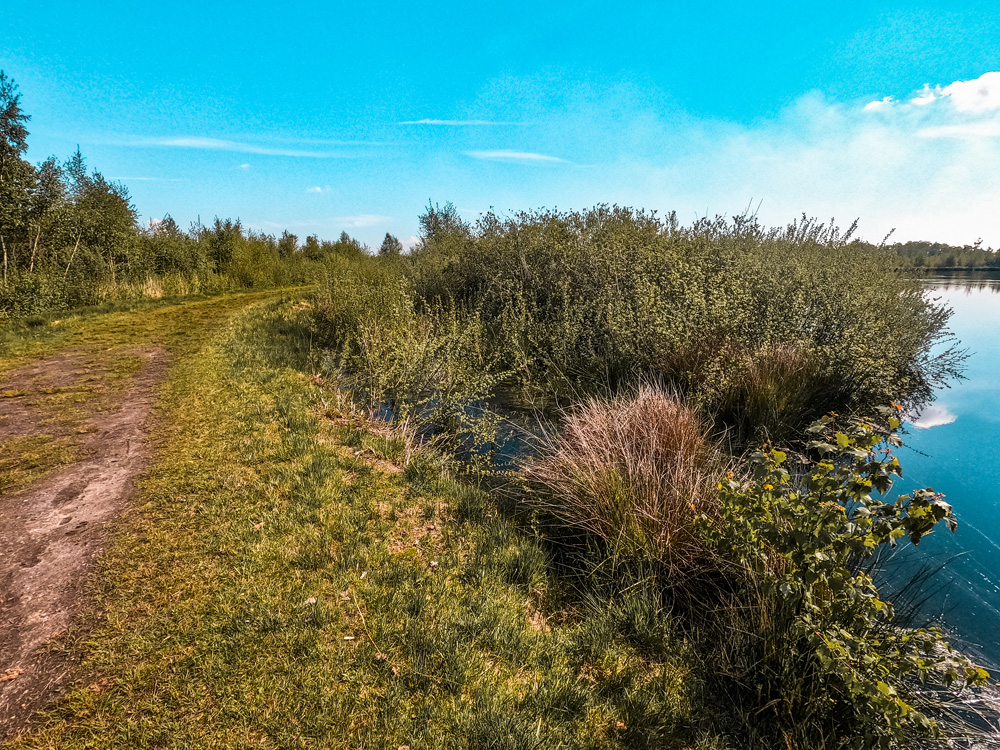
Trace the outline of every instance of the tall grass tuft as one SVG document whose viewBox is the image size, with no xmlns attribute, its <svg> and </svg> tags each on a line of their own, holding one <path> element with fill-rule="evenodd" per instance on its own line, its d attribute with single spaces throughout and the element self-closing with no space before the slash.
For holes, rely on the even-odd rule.
<svg viewBox="0 0 1000 750">
<path fill-rule="evenodd" d="M 540 454 L 526 469 L 533 505 L 557 525 L 576 530 L 601 542 L 611 556 L 654 562 L 678 583 L 697 569 L 703 568 L 710 553 L 694 526 L 697 516 L 718 517 L 718 477 L 725 473 L 725 462 L 719 449 L 706 435 L 706 426 L 693 407 L 684 403 L 677 394 L 657 384 L 641 384 L 635 395 L 608 400 L 589 399 L 565 412 L 559 434 L 543 436 Z"/>
</svg>

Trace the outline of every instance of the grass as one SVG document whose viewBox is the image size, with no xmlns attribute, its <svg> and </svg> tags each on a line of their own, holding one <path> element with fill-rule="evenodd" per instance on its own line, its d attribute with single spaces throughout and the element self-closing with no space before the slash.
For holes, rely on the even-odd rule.
<svg viewBox="0 0 1000 750">
<path fill-rule="evenodd" d="M 10 438 L 0 443 L 0 492 L 7 492 L 26 485 L 44 476 L 57 467 L 77 459 L 79 449 L 72 439 L 64 437 L 58 438 L 48 434 L 34 434 Z"/>
<path fill-rule="evenodd" d="M 405 442 L 324 417 L 332 395 L 309 374 L 309 338 L 290 303 L 257 304 L 217 335 L 179 349 L 157 409 L 158 452 L 112 542 L 94 584 L 95 612 L 64 639 L 60 647 L 82 655 L 86 676 L 31 732 L 11 742 L 9 748 L 233 747 L 594 748 L 709 748 L 726 746 L 711 730 L 712 717 L 693 708 L 684 644 L 648 598 L 588 602 L 563 589 L 544 546 L 498 512 L 483 491 L 447 478 L 431 455 L 408 453 Z"/>
<path fill-rule="evenodd" d="M 608 556 L 657 561 L 671 581 L 680 582 L 693 570 L 704 568 L 710 553 L 695 530 L 695 517 L 718 518 L 717 484 L 726 467 L 720 451 L 706 436 L 706 427 L 694 408 L 686 404 L 680 396 L 654 384 L 641 385 L 635 394 L 610 401 L 589 399 L 563 414 L 559 433 L 544 436 L 539 456 L 527 466 L 525 475 L 533 490 L 528 498 L 552 520 L 561 534 L 574 531 L 599 539 Z"/>
<path fill-rule="evenodd" d="M 118 347 L 141 345 L 160 345 L 173 352 L 182 353 L 201 346 L 207 329 L 245 305 L 282 294 L 295 293 L 295 289 L 260 292 L 249 292 L 180 301 L 176 299 L 153 299 L 108 303 L 100 306 L 38 315 L 26 321 L 9 322 L 0 327 L 0 376 L 9 371 L 65 347 L 80 347 L 92 352 L 113 351 Z"/>
<path fill-rule="evenodd" d="M 3 442 L 0 463 L 0 491 L 12 492 L 77 459 L 87 435 L 95 429 L 89 421 L 101 412 L 118 408 L 124 391 L 145 362 L 138 352 L 161 347 L 174 357 L 195 351 L 209 332 L 242 307 L 279 294 L 271 292 L 228 296 L 182 302 L 115 304 L 62 316 L 37 317 L 23 324 L 10 324 L 0 330 L 0 382 L 16 377 L 17 387 L 0 391 L 0 404 L 11 404 L 32 416 L 29 434 L 17 434 Z M 43 365 L 35 374 L 17 374 L 20 369 L 39 362 Z M 3 420 L 11 418 L 11 408 L 4 408 Z"/>
</svg>

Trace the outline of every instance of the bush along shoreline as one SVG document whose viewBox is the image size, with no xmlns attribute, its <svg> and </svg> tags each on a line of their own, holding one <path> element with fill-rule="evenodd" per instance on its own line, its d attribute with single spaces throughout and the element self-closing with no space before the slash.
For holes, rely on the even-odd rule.
<svg viewBox="0 0 1000 750">
<path fill-rule="evenodd" d="M 957 523 L 942 496 L 927 489 L 887 502 L 882 499 L 902 470 L 893 450 L 901 444 L 899 416 L 961 370 L 962 353 L 949 343 L 948 310 L 928 299 L 887 251 L 850 240 L 850 235 L 808 220 L 770 231 L 747 219 L 704 221 L 687 228 L 631 209 L 600 207 L 580 214 L 529 213 L 503 220 L 490 213 L 474 227 L 461 221 L 452 207 L 430 206 L 422 218 L 423 240 L 411 253 L 339 254 L 326 259 L 327 280 L 315 297 L 312 332 L 326 349 L 327 372 L 370 417 L 393 423 L 408 445 L 407 462 L 435 462 L 491 490 L 496 504 L 546 547 L 577 613 L 627 600 L 648 621 L 632 633 L 641 652 L 650 621 L 683 633 L 696 692 L 736 746 L 879 748 L 940 741 L 972 731 L 944 709 L 943 696 L 986 684 L 989 674 L 952 649 L 939 627 L 914 628 L 878 591 L 873 578 L 886 549 L 916 542 L 942 524 L 953 532 Z M 541 420 L 512 463 L 504 431 L 528 413 Z"/>
</svg>

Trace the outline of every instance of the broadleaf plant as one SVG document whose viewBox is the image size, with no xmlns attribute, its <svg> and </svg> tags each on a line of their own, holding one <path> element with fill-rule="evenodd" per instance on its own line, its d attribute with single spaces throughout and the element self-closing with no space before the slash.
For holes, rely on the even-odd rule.
<svg viewBox="0 0 1000 750">
<path fill-rule="evenodd" d="M 916 707 L 914 684 L 930 681 L 948 686 L 983 685 L 990 675 L 953 650 L 938 627 L 906 629 L 895 622 L 893 604 L 882 598 L 864 563 L 887 545 L 894 548 L 903 537 L 916 544 L 942 522 L 953 532 L 958 524 L 942 494 L 926 488 L 889 500 L 884 497 L 903 470 L 893 450 L 902 444 L 895 408 L 885 408 L 879 425 L 857 420 L 838 430 L 834 414 L 810 425 L 809 454 L 792 463 L 784 452 L 766 447 L 750 456 L 751 476 L 743 481 L 730 477 L 719 484 L 723 517 L 711 523 L 706 516 L 699 522 L 706 539 L 741 569 L 764 580 L 764 594 L 777 600 L 781 620 L 773 626 L 786 632 L 784 662 L 798 665 L 792 672 L 823 685 L 830 705 L 853 714 L 852 724 L 857 730 L 842 746 L 858 748 L 890 747 L 911 733 L 939 736 L 940 726 Z M 788 690 L 789 695 L 815 694 L 808 691 Z M 801 709 L 788 705 L 789 712 Z"/>
</svg>

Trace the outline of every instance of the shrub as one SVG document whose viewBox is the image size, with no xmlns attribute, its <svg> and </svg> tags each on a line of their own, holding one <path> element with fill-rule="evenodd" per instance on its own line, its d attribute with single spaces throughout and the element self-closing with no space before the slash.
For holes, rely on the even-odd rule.
<svg viewBox="0 0 1000 750">
<path fill-rule="evenodd" d="M 731 439 L 745 448 L 765 439 L 789 440 L 827 411 L 868 410 L 891 399 L 919 401 L 958 365 L 955 351 L 933 354 L 930 349 L 944 337 L 949 311 L 925 299 L 919 283 L 898 274 L 896 254 L 855 241 L 835 228 L 808 219 L 770 230 L 747 218 L 702 220 L 681 228 L 675 219 L 619 207 L 600 206 L 584 212 L 527 211 L 505 219 L 489 213 L 474 226 L 431 231 L 411 256 L 413 295 L 419 309 L 476 309 L 487 322 L 491 346 L 499 353 L 510 393 L 529 404 L 568 403 L 582 394 L 599 394 L 629 386 L 642 376 L 671 382 L 732 428 Z"/>
<path fill-rule="evenodd" d="M 67 286 L 62 278 L 49 274 L 25 274 L 12 275 L 4 282 L 0 281 L 0 320 L 25 318 L 42 312 L 60 310 L 69 306 Z"/>
<path fill-rule="evenodd" d="M 353 395 L 370 411 L 392 420 L 413 419 L 427 438 L 428 433 L 451 441 L 451 448 L 482 468 L 487 468 L 496 435 L 497 422 L 483 406 L 502 376 L 496 366 L 496 357 L 484 342 L 483 325 L 476 314 L 450 309 L 417 313 L 409 284 L 395 265 L 366 255 L 354 256 L 336 255 L 328 261 L 328 279 L 316 300 L 314 318 L 318 339 L 332 350 L 327 364 L 340 372 Z"/>
<path fill-rule="evenodd" d="M 940 729 L 921 709 L 916 683 L 984 684 L 989 674 L 952 651 L 939 628 L 904 629 L 895 619 L 892 604 L 881 598 L 864 564 L 886 546 L 893 546 L 903 537 L 916 544 L 942 520 L 953 531 L 957 523 L 942 496 L 927 488 L 888 502 L 882 498 L 902 469 L 891 448 L 902 444 L 895 431 L 900 421 L 887 413 L 887 428 L 858 421 L 837 432 L 830 416 L 809 427 L 816 439 L 809 446 L 819 458 L 805 459 L 790 472 L 786 453 L 776 450 L 758 451 L 751 459 L 755 477 L 745 483 L 730 478 L 721 482 L 718 518 L 703 514 L 698 520 L 707 544 L 742 572 L 758 595 L 744 602 L 765 615 L 751 613 L 757 630 L 742 628 L 741 653 L 728 652 L 726 664 L 714 664 L 716 673 L 729 675 L 734 699 L 761 707 L 751 714 L 758 723 L 763 713 L 772 716 L 797 746 L 818 746 L 833 737 L 837 746 L 860 748 L 888 747 L 912 733 L 937 736 Z M 757 684 L 756 696 L 744 686 Z"/>
</svg>

